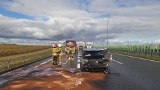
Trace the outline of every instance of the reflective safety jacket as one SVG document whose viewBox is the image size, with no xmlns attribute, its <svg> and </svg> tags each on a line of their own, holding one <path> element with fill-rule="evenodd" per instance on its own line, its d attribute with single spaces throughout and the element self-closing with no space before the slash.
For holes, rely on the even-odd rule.
<svg viewBox="0 0 160 90">
<path fill-rule="evenodd" d="M 76 48 L 74 47 L 72 48 L 71 49 L 71 53 L 74 54 L 76 50 Z"/>
<path fill-rule="evenodd" d="M 67 54 L 70 54 L 71 52 L 70 48 L 71 49 L 70 47 L 66 47 L 65 49 Z"/>
<path fill-rule="evenodd" d="M 52 56 L 55 56 L 62 55 L 62 48 L 56 47 L 58 48 L 52 48 Z"/>
<path fill-rule="evenodd" d="M 59 51 L 60 51 L 59 55 L 63 55 L 63 52 L 62 47 L 59 47 Z"/>
</svg>

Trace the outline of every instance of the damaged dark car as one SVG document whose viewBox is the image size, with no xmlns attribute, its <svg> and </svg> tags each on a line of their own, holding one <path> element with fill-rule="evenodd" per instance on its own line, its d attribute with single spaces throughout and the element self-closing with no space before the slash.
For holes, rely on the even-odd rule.
<svg viewBox="0 0 160 90">
<path fill-rule="evenodd" d="M 103 71 L 105 73 L 110 73 L 109 67 L 108 63 L 109 61 L 106 56 L 107 56 L 107 49 L 100 49 L 94 48 L 90 48 L 88 49 L 83 49 L 82 56 L 83 60 L 82 58 L 81 65 L 81 70 L 86 71 Z"/>
</svg>

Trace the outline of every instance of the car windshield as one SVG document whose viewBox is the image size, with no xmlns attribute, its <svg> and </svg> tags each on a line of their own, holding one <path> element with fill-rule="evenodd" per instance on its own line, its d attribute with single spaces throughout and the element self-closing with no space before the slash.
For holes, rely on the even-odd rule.
<svg viewBox="0 0 160 90">
<path fill-rule="evenodd" d="M 104 54 L 102 52 L 98 51 L 86 51 L 83 53 L 83 57 L 89 59 L 97 59 L 104 58 Z"/>
</svg>

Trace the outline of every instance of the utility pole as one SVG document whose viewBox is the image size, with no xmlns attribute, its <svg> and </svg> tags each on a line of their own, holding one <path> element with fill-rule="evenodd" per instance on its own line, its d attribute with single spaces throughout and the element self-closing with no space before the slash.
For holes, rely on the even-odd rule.
<svg viewBox="0 0 160 90">
<path fill-rule="evenodd" d="M 107 20 L 107 49 L 109 44 L 108 37 L 108 32 L 109 20 L 109 14 L 107 14 L 108 19 Z"/>
<path fill-rule="evenodd" d="M 109 27 L 108 29 L 109 25 L 109 13 L 107 13 L 107 47 L 108 49 L 109 41 L 108 35 L 108 31 Z M 100 12 L 104 12 L 104 10 L 100 10 Z"/>
</svg>

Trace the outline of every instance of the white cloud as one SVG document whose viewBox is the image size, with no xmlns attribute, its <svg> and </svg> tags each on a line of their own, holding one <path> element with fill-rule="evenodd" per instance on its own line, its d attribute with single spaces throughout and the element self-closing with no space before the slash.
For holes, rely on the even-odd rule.
<svg viewBox="0 0 160 90">
<path fill-rule="evenodd" d="M 153 42 L 156 44 L 160 44 L 160 39 L 158 39 Z"/>
<path fill-rule="evenodd" d="M 82 41 L 93 41 L 102 45 L 106 44 L 107 32 L 107 14 L 109 13 L 110 16 L 109 21 L 109 28 L 108 26 L 110 44 L 112 43 L 116 44 L 116 42 L 123 41 L 122 43 L 129 41 L 140 41 L 138 40 L 147 41 L 153 41 L 160 38 L 159 34 L 160 32 L 159 28 L 160 20 L 160 16 L 159 5 L 160 1 L 154 0 L 151 3 L 149 0 L 145 1 L 133 0 L 128 1 L 120 0 L 90 0 L 87 5 L 85 2 L 78 3 L 80 2 L 73 0 L 14 0 L 12 1 L 0 1 L 0 5 L 4 7 L 8 10 L 12 11 L 26 15 L 32 16 L 34 18 L 32 20 L 11 18 L 0 14 L 0 38 L 11 38 L 9 39 L 15 38 L 19 39 L 20 38 L 28 39 L 45 40 L 52 40 L 59 41 L 67 39 L 74 39 Z M 101 9 L 104 12 L 100 12 Z"/>
</svg>

